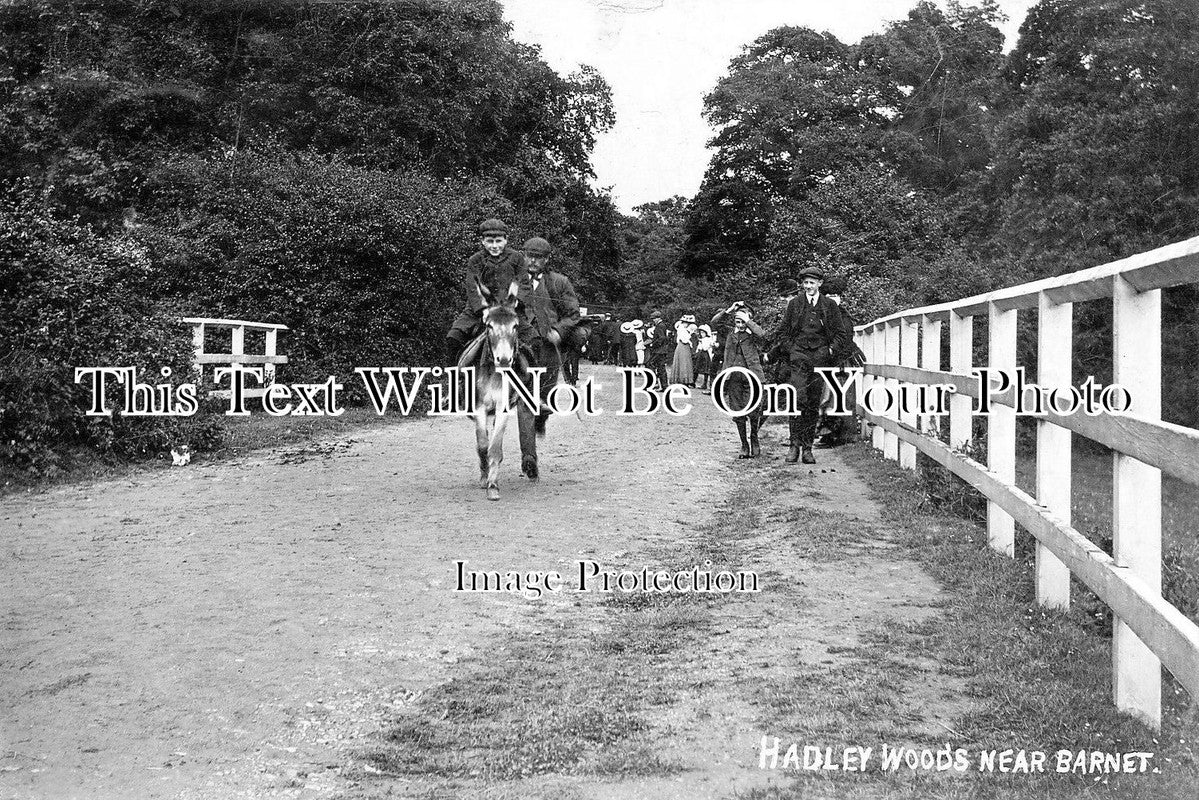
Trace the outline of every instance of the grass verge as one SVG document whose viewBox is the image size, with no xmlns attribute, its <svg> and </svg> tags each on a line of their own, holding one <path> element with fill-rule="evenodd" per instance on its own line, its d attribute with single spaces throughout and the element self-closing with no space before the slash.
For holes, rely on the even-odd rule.
<svg viewBox="0 0 1199 800">
<path fill-rule="evenodd" d="M 1160 734 L 1117 712 L 1111 702 L 1109 641 L 1090 632 L 1085 618 L 1077 611 L 1069 614 L 1047 612 L 1035 605 L 1031 572 L 1019 561 L 1003 558 L 986 547 L 985 533 L 977 523 L 929 512 L 918 503 L 917 481 L 863 446 L 846 451 L 847 461 L 866 478 L 900 556 L 915 560 L 946 589 L 943 613 L 933 620 L 874 629 L 853 652 L 853 663 L 834 670 L 819 684 L 785 683 L 772 687 L 773 702 L 767 724 L 789 731 L 799 741 L 845 732 L 847 722 L 860 718 L 855 735 L 895 734 L 894 726 L 870 732 L 871 719 L 896 719 L 896 700 L 919 683 L 919 666 L 962 679 L 970 709 L 950 722 L 941 741 L 975 755 L 982 749 L 1040 751 L 1048 753 L 1046 770 L 1006 774 L 981 770 L 976 756 L 962 775 L 901 767 L 894 773 L 866 772 L 851 779 L 807 774 L 790 786 L 750 792 L 754 799 L 873 795 L 900 798 L 1193 798 L 1199 782 L 1196 705 L 1172 680 L 1166 680 L 1164 721 Z M 1054 753 L 1058 751 L 1153 752 L 1147 773 L 1122 774 L 1088 769 L 1057 773 Z M 877 671 L 880 664 L 891 680 L 878 686 L 859 677 Z M 916 743 L 936 748 L 937 740 Z M 829 695 L 828 683 L 840 688 Z"/>
</svg>

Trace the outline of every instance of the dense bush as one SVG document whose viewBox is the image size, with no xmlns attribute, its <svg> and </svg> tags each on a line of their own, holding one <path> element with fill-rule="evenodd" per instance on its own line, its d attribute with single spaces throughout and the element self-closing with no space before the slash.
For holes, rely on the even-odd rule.
<svg viewBox="0 0 1199 800">
<path fill-rule="evenodd" d="M 86 227 L 51 218 L 40 205 L 40 199 L 27 189 L 0 199 L 0 458 L 19 468 L 50 475 L 60 467 L 56 447 L 82 444 L 108 454 L 127 456 L 161 452 L 178 443 L 210 444 L 212 430 L 205 418 L 190 420 L 162 417 L 86 417 L 90 391 L 74 382 L 75 366 L 117 366 L 137 368 L 145 383 L 164 383 L 158 369 L 170 366 L 175 384 L 187 379 L 191 358 L 189 335 L 171 306 L 150 299 L 145 289 L 154 270 L 144 249 L 129 237 L 101 238 Z"/>
<path fill-rule="evenodd" d="M 290 380 L 319 381 L 331 375 L 349 378 L 356 366 L 440 364 L 444 332 L 463 303 L 461 286 L 466 258 L 477 245 L 475 227 L 484 209 L 503 208 L 503 202 L 483 188 L 409 172 L 369 170 L 314 155 L 256 151 L 216 158 L 177 159 L 152 176 L 150 188 L 155 205 L 147 208 L 138 235 L 158 264 L 153 294 L 177 298 L 190 315 L 248 319 L 285 324 L 291 329 L 280 343 L 291 360 L 283 374 Z"/>
</svg>

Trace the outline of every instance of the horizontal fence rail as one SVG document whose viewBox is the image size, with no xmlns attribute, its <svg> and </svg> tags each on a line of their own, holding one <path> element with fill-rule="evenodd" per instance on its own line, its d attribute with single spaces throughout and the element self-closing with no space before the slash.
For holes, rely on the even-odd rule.
<svg viewBox="0 0 1199 800">
<path fill-rule="evenodd" d="M 1068 609 L 1072 573 L 1112 608 L 1114 623 L 1112 651 L 1114 700 L 1118 708 L 1160 728 L 1162 664 L 1194 698 L 1199 698 L 1199 627 L 1161 597 L 1161 482 L 1163 473 L 1199 487 L 1199 431 L 1161 421 L 1161 289 L 1199 282 L 1199 241 L 1197 237 L 1105 265 L 942 304 L 902 311 L 856 328 L 855 339 L 867 357 L 858 411 L 873 428 L 872 444 L 903 468 L 915 469 L 917 450 L 956 474 L 987 497 L 987 535 L 991 548 L 1013 557 L 1016 523 L 1036 538 L 1036 595 L 1040 605 Z M 986 317 L 989 359 L 986 368 L 1015 380 L 1020 313 L 1037 313 L 1037 375 L 1025 377 L 1046 392 L 1071 390 L 1073 303 L 1105 298 L 1113 303 L 1113 382 L 1128 389 L 1131 404 L 1125 413 L 1037 413 L 1035 498 L 1015 486 L 1017 392 L 1000 384 L 987 385 L 987 465 L 980 464 L 961 452 L 971 440 L 975 402 L 984 394 L 973 371 L 973 319 Z M 1084 436 L 1113 450 L 1113 553 L 1110 557 L 1071 526 L 1071 434 Z M 939 384 L 954 387 L 948 395 L 948 446 L 941 441 L 941 415 L 891 407 L 872 414 L 865 403 L 868 393 L 928 392 Z M 942 368 L 942 334 L 948 323 L 948 370 Z"/>
<path fill-rule="evenodd" d="M 183 318 L 182 322 L 192 327 L 194 356 L 193 367 L 196 373 L 197 386 L 202 385 L 204 366 L 209 365 L 237 366 L 263 365 L 263 386 L 247 388 L 243 395 L 247 397 L 262 397 L 274 380 L 276 365 L 288 363 L 288 356 L 278 354 L 278 333 L 289 330 L 286 325 L 217 318 Z M 231 331 L 230 353 L 209 353 L 205 351 L 205 338 L 208 331 L 226 329 Z M 264 352 L 260 354 L 246 354 L 245 349 L 245 334 L 247 330 L 264 332 Z M 216 390 L 210 394 L 219 397 L 227 397 L 231 394 L 230 390 Z"/>
</svg>

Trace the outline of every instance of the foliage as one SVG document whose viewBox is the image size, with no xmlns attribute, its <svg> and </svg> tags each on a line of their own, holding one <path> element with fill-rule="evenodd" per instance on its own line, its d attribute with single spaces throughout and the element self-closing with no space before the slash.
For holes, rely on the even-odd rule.
<svg viewBox="0 0 1199 800">
<path fill-rule="evenodd" d="M 862 195 L 850 202 L 865 203 L 883 180 L 943 193 L 956 189 L 987 166 L 989 154 L 985 109 L 1000 61 L 999 15 L 993 1 L 971 9 L 953 5 L 948 16 L 928 2 L 919 2 L 906 20 L 851 47 L 827 33 L 792 27 L 777 28 L 747 46 L 705 101 L 707 118 L 719 131 L 710 144 L 717 149 L 691 211 L 684 264 L 692 274 L 716 272 L 758 255 L 778 242 L 778 227 L 788 227 L 836 183 L 838 192 Z M 816 231 L 804 241 L 816 252 L 829 247 Z M 862 235 L 861 228 L 849 227 L 836 231 L 841 238 Z"/>
<path fill-rule="evenodd" d="M 189 158 L 173 162 L 150 178 L 159 205 L 146 210 L 143 240 L 161 266 L 156 275 L 155 294 L 180 297 L 194 313 L 288 324 L 284 344 L 290 360 L 285 374 L 297 381 L 322 381 L 329 375 L 351 377 L 355 366 L 437 363 L 445 329 L 462 306 L 465 259 L 473 250 L 479 208 L 496 200 L 484 190 L 416 174 L 355 167 L 314 155 L 244 151 L 224 160 Z"/>
<path fill-rule="evenodd" d="M 375 168 L 417 167 L 440 177 L 491 174 L 506 195 L 537 200 L 591 174 L 588 157 L 597 133 L 613 123 L 609 88 L 598 73 L 587 67 L 564 79 L 541 61 L 536 50 L 512 41 L 495 0 L 416 0 L 354 4 L 252 0 L 145 0 L 116 4 L 52 0 L 25 0 L 0 9 L 0 44 L 9 71 L 0 96 L 0 151 L 11 154 L 0 167 L 7 174 L 36 175 L 60 192 L 59 202 L 83 206 L 99 218 L 118 219 L 122 208 L 138 201 L 144 156 L 165 150 L 203 151 L 218 143 L 234 149 L 269 140 L 293 150 L 311 149 Z"/>
<path fill-rule="evenodd" d="M 667 200 L 642 205 L 634 209 L 637 217 L 625 219 L 620 231 L 623 256 L 619 279 L 625 292 L 640 305 L 664 305 L 682 293 L 685 281 L 678 269 L 678 260 L 681 254 L 684 238 L 683 226 L 687 207 L 687 199 L 677 196 Z"/>
<path fill-rule="evenodd" d="M 1199 162 L 1195 135 L 1199 125 L 1199 8 L 1187 0 L 1045 0 L 1030 10 L 1005 75 L 1011 96 L 1010 107 L 997 130 L 994 200 L 999 206 L 997 237 L 1007 253 L 1031 264 L 1036 274 L 1055 274 L 1133 254 L 1194 233 L 1199 210 Z"/>
<path fill-rule="evenodd" d="M 1199 233 L 1199 157 L 1195 144 L 1199 131 L 1199 8 L 1186 0 L 1044 0 L 1030 10 L 1004 76 L 1009 94 L 1008 107 L 996 132 L 996 163 L 991 179 L 983 189 L 995 209 L 993 247 L 997 258 L 1023 265 L 1032 277 L 1053 275 L 1118 259 Z M 1199 295 L 1191 287 L 1166 294 L 1164 305 L 1163 407 L 1166 418 L 1185 424 L 1196 424 L 1194 321 Z M 1076 373 L 1111 375 L 1111 310 L 1081 307 L 1077 314 Z"/>
<path fill-rule="evenodd" d="M 967 6 L 951 1 L 945 10 L 923 0 L 903 19 L 853 45 L 805 28 L 778 27 L 746 46 L 706 100 L 706 114 L 716 129 L 709 171 L 688 209 L 680 264 L 686 275 L 740 284 L 757 281 L 762 295 L 780 278 L 812 264 L 848 278 L 847 300 L 861 320 L 1108 262 L 1199 233 L 1199 7 L 1189 0 L 1042 0 L 1030 10 L 1011 54 L 1001 54 L 1000 11 L 993 0 Z M 1167 293 L 1164 304 L 1164 417 L 1187 425 L 1199 420 L 1194 376 L 1199 369 L 1195 319 L 1199 291 L 1190 286 Z M 1111 381 L 1111 313 L 1103 304 L 1078 304 L 1074 372 Z M 1028 361 L 1031 338 L 1026 334 L 1021 351 Z"/>
<path fill-rule="evenodd" d="M 31 337 L 44 317 L 80 315 L 73 305 L 90 297 L 114 298 L 136 286 L 143 292 L 110 316 L 113 334 L 80 329 L 74 348 L 8 344 L 5 378 L 20 373 L 4 397 L 23 387 L 20 403 L 41 426 L 30 442 L 89 442 L 116 452 L 127 439 L 115 433 L 112 446 L 90 433 L 98 424 L 65 423 L 73 389 L 67 372 L 86 355 L 107 363 L 118 356 L 158 361 L 166 332 L 182 333 L 170 316 L 203 314 L 287 323 L 291 377 L 320 380 L 359 365 L 437 363 L 445 325 L 462 304 L 460 282 L 478 220 L 499 214 L 512 222 L 514 243 L 537 234 L 555 243 L 555 264 L 595 297 L 619 296 L 617 214 L 609 198 L 587 186 L 595 137 L 614 123 L 610 91 L 601 75 L 586 65 L 567 77 L 553 71 L 534 48 L 513 41 L 497 0 L 413 0 L 346 4 L 298 0 L 133 0 L 122 4 L 76 0 L 20 0 L 0 5 L 0 188 L 25 183 L 44 231 L 24 244 L 39 273 L 61 275 L 63 287 L 25 293 L 13 329 Z M 88 258 L 104 264 L 81 287 Z M 9 237 L 26 223 L 5 217 Z"/>
<path fill-rule="evenodd" d="M 907 18 L 892 24 L 884 33 L 865 37 L 856 48 L 858 56 L 886 85 L 885 95 L 892 103 L 884 112 L 888 118 L 883 147 L 901 175 L 917 187 L 945 195 L 970 184 L 991 162 L 991 149 L 988 133 L 995 120 L 995 75 L 1002 66 L 1002 36 L 996 25 L 1003 18 L 994 0 L 984 0 L 974 7 L 950 1 L 947 14 L 927 0 L 915 4 Z"/>
<path fill-rule="evenodd" d="M 111 455 L 126 456 L 160 453 L 176 444 L 190 444 L 198 449 L 216 443 L 211 421 L 204 415 L 184 422 L 170 417 L 85 416 L 92 397 L 88 386 L 74 384 L 74 366 L 135 367 L 142 383 L 176 385 L 187 379 L 191 360 L 190 336 L 172 308 L 151 298 L 144 289 L 153 267 L 144 249 L 131 237 L 103 238 L 86 228 L 51 218 L 41 204 L 41 198 L 27 187 L 0 203 L 0 457 L 11 464 L 36 473 L 52 475 L 61 467 L 54 446 L 85 445 Z M 163 366 L 174 370 L 170 381 L 159 376 Z"/>
<path fill-rule="evenodd" d="M 922 453 L 917 453 L 917 471 L 922 497 L 919 505 L 936 511 L 976 521 L 985 521 L 987 512 L 987 501 L 982 493 L 945 467 Z M 987 460 L 985 442 L 973 438 L 954 451 L 957 455 L 985 465 Z"/>
</svg>

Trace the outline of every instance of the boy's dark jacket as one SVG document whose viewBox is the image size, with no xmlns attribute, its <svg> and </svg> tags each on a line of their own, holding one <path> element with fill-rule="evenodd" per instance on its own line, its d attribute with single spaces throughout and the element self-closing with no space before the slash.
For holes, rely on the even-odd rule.
<svg viewBox="0 0 1199 800">
<path fill-rule="evenodd" d="M 468 311 L 477 314 L 482 310 L 482 301 L 475 287 L 476 278 L 493 293 L 496 298 L 506 297 L 510 285 L 514 280 L 523 286 L 528 279 L 527 264 L 524 255 L 519 251 L 506 247 L 498 257 L 492 257 L 482 248 L 468 258 L 464 287 Z"/>
</svg>

